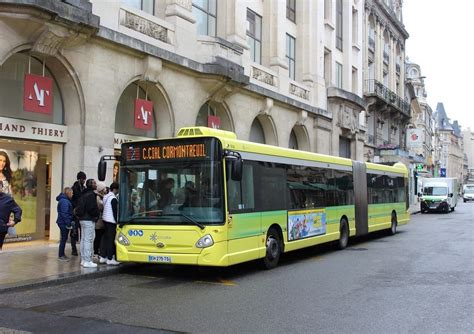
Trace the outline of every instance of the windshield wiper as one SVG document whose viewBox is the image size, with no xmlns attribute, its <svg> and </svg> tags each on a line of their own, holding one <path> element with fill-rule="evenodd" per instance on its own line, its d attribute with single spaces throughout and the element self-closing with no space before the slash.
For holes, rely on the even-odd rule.
<svg viewBox="0 0 474 334">
<path fill-rule="evenodd" d="M 206 227 L 190 216 L 181 213 L 177 213 L 175 214 L 163 214 L 158 217 L 169 216 L 178 216 L 183 217 L 200 228 L 202 230 Z"/>
</svg>

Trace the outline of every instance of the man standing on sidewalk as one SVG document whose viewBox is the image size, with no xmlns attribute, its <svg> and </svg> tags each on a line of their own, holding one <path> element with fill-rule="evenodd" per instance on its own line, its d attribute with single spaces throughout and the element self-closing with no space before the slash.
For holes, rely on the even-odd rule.
<svg viewBox="0 0 474 334">
<path fill-rule="evenodd" d="M 97 267 L 97 264 L 92 261 L 93 251 L 93 243 L 95 236 L 95 222 L 98 220 L 100 213 L 97 202 L 95 190 L 97 188 L 95 179 L 88 179 L 86 182 L 86 189 L 79 200 L 78 206 L 76 212 L 79 218 L 81 227 L 81 242 L 80 246 L 81 252 L 81 265 L 86 268 L 92 268 Z"/>
<path fill-rule="evenodd" d="M 73 210 L 76 210 L 80 199 L 85 189 L 86 175 L 83 171 L 77 172 L 77 180 L 72 187 L 73 195 L 71 199 Z M 74 223 L 72 228 L 70 234 L 72 253 L 70 253 L 74 256 L 78 256 L 76 245 L 77 241 L 78 241 L 80 225 L 79 220 L 76 214 L 74 216 Z"/>
<path fill-rule="evenodd" d="M 119 265 L 120 263 L 115 260 L 115 240 L 117 221 L 118 201 L 116 197 L 118 193 L 119 189 L 119 183 L 113 182 L 110 186 L 110 192 L 106 195 L 105 195 L 103 200 L 104 204 L 104 209 L 102 218 L 105 226 L 104 242 L 102 244 L 103 248 L 101 251 L 100 263 L 107 263 L 107 265 Z"/>
<path fill-rule="evenodd" d="M 17 204 L 12 197 L 8 195 L 3 192 L 3 181 L 0 181 L 0 250 L 2 249 L 3 243 L 9 227 L 16 225 L 17 223 L 21 221 L 22 210 Z M 10 216 L 13 211 L 14 215 L 14 220 L 10 222 Z"/>
</svg>

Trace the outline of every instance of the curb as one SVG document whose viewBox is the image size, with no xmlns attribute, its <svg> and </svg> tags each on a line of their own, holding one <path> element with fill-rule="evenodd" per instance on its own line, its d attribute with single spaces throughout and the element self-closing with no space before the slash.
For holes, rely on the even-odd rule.
<svg viewBox="0 0 474 334">
<path fill-rule="evenodd" d="M 69 273 L 50 276 L 40 279 L 22 281 L 10 284 L 0 285 L 0 294 L 2 293 L 22 291 L 42 287 L 48 287 L 75 282 L 81 280 L 100 278 L 120 273 L 121 271 L 137 265 L 137 264 L 129 263 L 131 264 L 124 264 L 110 269 L 87 272 L 78 271 Z"/>
</svg>

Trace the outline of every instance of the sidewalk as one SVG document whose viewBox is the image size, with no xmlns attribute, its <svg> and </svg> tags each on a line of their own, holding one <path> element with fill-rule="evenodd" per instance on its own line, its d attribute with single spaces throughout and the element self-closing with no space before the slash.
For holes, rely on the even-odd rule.
<svg viewBox="0 0 474 334">
<path fill-rule="evenodd" d="M 123 268 L 130 265 L 123 265 L 115 266 L 100 265 L 96 268 L 82 268 L 80 265 L 80 256 L 71 256 L 71 261 L 67 262 L 62 262 L 58 260 L 58 243 L 54 242 L 41 241 L 27 244 L 4 244 L 3 249 L 0 253 L 0 292 L 26 288 L 42 285 L 52 285 L 70 282 L 81 279 L 88 278 L 92 278 L 109 275 L 117 273 Z M 70 251 L 70 244 L 66 245 L 66 253 L 69 257 Z"/>
</svg>

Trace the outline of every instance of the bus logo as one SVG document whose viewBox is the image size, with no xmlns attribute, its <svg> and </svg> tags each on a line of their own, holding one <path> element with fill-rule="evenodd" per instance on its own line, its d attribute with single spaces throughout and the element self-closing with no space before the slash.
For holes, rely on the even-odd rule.
<svg viewBox="0 0 474 334">
<path fill-rule="evenodd" d="M 140 150 L 139 148 L 135 148 L 131 146 L 132 147 L 127 148 L 126 151 L 126 159 L 129 160 L 139 160 L 141 159 L 140 154 Z"/>
<path fill-rule="evenodd" d="M 143 235 L 143 230 L 130 230 L 129 229 L 128 234 L 130 237 L 135 236 L 137 236 L 142 237 Z"/>
</svg>

